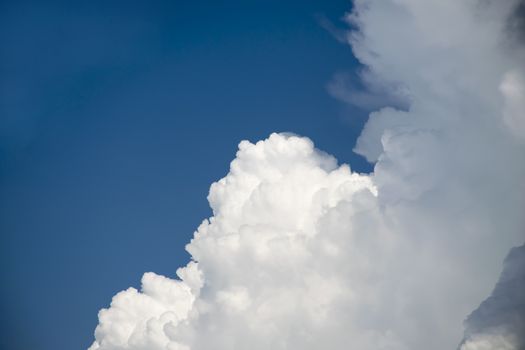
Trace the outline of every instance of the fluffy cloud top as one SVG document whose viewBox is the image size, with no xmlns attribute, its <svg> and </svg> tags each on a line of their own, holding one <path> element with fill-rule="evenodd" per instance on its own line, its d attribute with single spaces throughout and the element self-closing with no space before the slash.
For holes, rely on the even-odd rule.
<svg viewBox="0 0 525 350">
<path fill-rule="evenodd" d="M 355 148 L 376 165 L 371 175 L 353 174 L 347 165 L 338 165 L 334 158 L 315 149 L 311 141 L 298 136 L 274 134 L 255 144 L 243 141 L 226 177 L 213 184 L 208 197 L 214 216 L 202 223 L 188 247 L 193 261 L 178 270 L 176 280 L 148 273 L 143 276 L 141 292 L 131 288 L 114 296 L 110 308 L 101 311 L 92 350 L 316 349 L 320 348 L 374 350 L 439 350 L 456 348 L 463 336 L 462 321 L 489 293 L 498 277 L 501 261 L 511 247 L 522 244 L 525 237 L 525 150 L 523 90 L 525 53 L 509 25 L 519 1 L 443 0 L 357 0 L 347 19 L 355 29 L 348 36 L 355 55 L 366 67 L 371 91 L 384 91 L 402 86 L 410 100 L 410 108 L 399 110 L 389 106 L 372 113 Z M 467 323 L 467 341 L 461 350 L 490 349 L 489 341 L 498 341 L 501 349 L 518 350 L 519 344 L 508 334 L 487 339 L 484 332 L 471 332 L 472 316 Z"/>
</svg>

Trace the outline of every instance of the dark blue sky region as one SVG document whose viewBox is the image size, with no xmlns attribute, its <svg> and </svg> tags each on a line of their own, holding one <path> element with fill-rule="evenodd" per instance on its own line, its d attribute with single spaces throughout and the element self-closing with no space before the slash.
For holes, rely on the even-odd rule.
<svg viewBox="0 0 525 350">
<path fill-rule="evenodd" d="M 335 72 L 352 71 L 358 67 L 349 47 L 338 42 L 318 24 L 316 16 L 321 14 L 337 22 L 352 5 L 348 0 L 267 1 L 125 1 L 45 2 L 3 1 L 0 6 L 0 179 L 1 326 L 0 349 L 83 349 L 91 344 L 99 309 L 108 305 L 113 294 L 132 285 L 137 287 L 143 271 L 152 271 L 173 276 L 177 267 L 185 265 L 189 258 L 183 248 L 200 222 L 211 214 L 206 199 L 209 185 L 226 174 L 240 139 L 256 141 L 275 131 L 290 131 L 311 137 L 318 146 L 359 171 L 370 171 L 370 165 L 350 151 L 364 121 L 365 111 L 351 110 L 329 96 L 325 86 Z"/>
</svg>

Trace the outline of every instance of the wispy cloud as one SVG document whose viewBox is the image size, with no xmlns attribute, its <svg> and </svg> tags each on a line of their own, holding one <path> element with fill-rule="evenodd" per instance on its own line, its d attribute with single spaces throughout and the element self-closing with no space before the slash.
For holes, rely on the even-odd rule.
<svg viewBox="0 0 525 350">
<path fill-rule="evenodd" d="M 316 14 L 315 18 L 321 27 L 323 28 L 329 33 L 338 41 L 341 43 L 347 44 L 350 40 L 348 30 L 344 27 L 339 27 L 324 14 Z"/>
</svg>

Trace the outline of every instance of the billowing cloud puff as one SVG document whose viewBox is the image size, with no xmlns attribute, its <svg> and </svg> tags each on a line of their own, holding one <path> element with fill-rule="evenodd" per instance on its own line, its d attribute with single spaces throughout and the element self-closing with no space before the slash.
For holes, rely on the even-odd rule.
<svg viewBox="0 0 525 350">
<path fill-rule="evenodd" d="M 181 321 L 186 320 L 196 298 L 191 286 L 198 289 L 201 285 L 201 277 L 194 263 L 190 263 L 186 268 L 177 272 L 184 282 L 171 279 L 151 273 L 144 274 L 142 281 L 142 289 L 139 293 L 134 287 L 119 293 L 114 297 L 109 309 L 99 311 L 99 324 L 95 333 L 96 338 L 102 340 L 93 344 L 89 349 L 166 349 L 168 342 L 166 332 L 170 327 L 176 327 Z M 173 342 L 168 349 L 185 349 Z"/>
<path fill-rule="evenodd" d="M 316 150 L 310 140 L 294 136 L 273 134 L 268 140 L 253 144 L 242 142 L 229 174 L 211 187 L 209 198 L 214 216 L 202 223 L 187 249 L 198 263 L 193 262 L 177 272 L 182 281 L 171 280 L 149 273 L 142 280 L 142 294 L 133 289 L 116 294 L 109 310 L 102 310 L 93 349 L 175 349 L 182 344 L 191 344 L 192 348 L 218 348 L 247 347 L 265 349 L 269 347 L 282 347 L 291 341 L 309 342 L 313 328 L 329 334 L 330 314 L 338 311 L 337 305 L 350 297 L 349 286 L 341 275 L 361 270 L 365 266 L 344 266 L 334 269 L 338 262 L 345 259 L 351 241 L 360 237 L 349 235 L 350 226 L 358 225 L 340 216 L 365 210 L 373 210 L 377 192 L 369 176 L 352 173 L 347 165 L 338 166 L 334 158 Z M 372 257 L 359 260 L 359 264 L 371 264 Z M 325 235 L 320 236 L 324 226 L 332 226 Z"/>
<path fill-rule="evenodd" d="M 463 337 L 462 322 L 489 294 L 499 275 L 501 262 L 511 247 L 523 244 L 525 237 L 525 144 L 521 128 L 523 117 L 523 48 L 513 34 L 509 22 L 519 1 L 483 1 L 357 0 L 347 19 L 355 29 L 348 36 L 354 53 L 373 78 L 374 91 L 384 91 L 401 86 L 410 98 L 410 106 L 401 110 L 389 106 L 372 113 L 357 143 L 356 151 L 375 163 L 374 172 L 368 175 L 352 173 L 348 165 L 338 165 L 334 158 L 315 149 L 310 139 L 278 133 L 254 144 L 243 141 L 227 176 L 212 185 L 208 199 L 214 215 L 200 225 L 187 249 L 193 261 L 177 271 L 177 280 L 145 273 L 140 293 L 132 288 L 115 295 L 109 309 L 101 310 L 92 350 L 130 350 L 289 349 L 432 350 L 455 349 Z M 469 332 L 469 321 L 463 350 L 498 348 L 517 350 L 512 328 L 506 328 L 507 333 Z"/>
</svg>

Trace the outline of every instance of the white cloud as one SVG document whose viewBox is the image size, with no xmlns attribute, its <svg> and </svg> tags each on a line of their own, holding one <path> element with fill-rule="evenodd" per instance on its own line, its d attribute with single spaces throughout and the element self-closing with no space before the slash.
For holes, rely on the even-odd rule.
<svg viewBox="0 0 525 350">
<path fill-rule="evenodd" d="M 190 285 L 197 281 L 197 287 L 200 289 L 199 274 L 194 263 L 190 263 L 180 274 L 184 282 L 174 280 L 151 273 L 144 274 L 142 281 L 142 288 L 141 293 L 133 288 L 120 292 L 114 297 L 110 308 L 101 310 L 99 314 L 99 324 L 95 333 L 96 338 L 101 340 L 91 345 L 90 350 L 103 349 L 166 349 L 175 350 L 177 343 L 169 341 L 168 334 L 169 327 L 176 327 L 183 320 L 187 319 L 188 314 L 192 307 L 196 293 L 192 291 Z"/>
<path fill-rule="evenodd" d="M 454 349 L 462 338 L 462 320 L 488 295 L 497 278 L 501 262 L 510 247 L 524 243 L 525 176 L 524 145 L 520 129 L 523 48 L 507 40 L 507 21 L 517 1 L 481 1 L 357 0 L 348 19 L 360 30 L 349 35 L 354 53 L 374 76 L 374 84 L 385 81 L 384 90 L 397 81 L 410 93 L 411 105 L 405 112 L 386 107 L 372 114 L 355 149 L 376 163 L 374 173 L 366 175 L 353 174 L 347 165 L 338 166 L 334 158 L 315 149 L 310 140 L 296 136 L 275 134 L 255 144 L 243 141 L 226 177 L 212 185 L 208 199 L 214 216 L 201 224 L 187 248 L 194 261 L 177 273 L 181 280 L 176 281 L 151 274 L 144 275 L 142 293 L 131 288 L 115 296 L 110 308 L 100 313 L 93 350 L 184 349 L 290 349 L 431 350 Z M 480 338 L 466 350 L 480 349 L 488 340 Z"/>
</svg>

